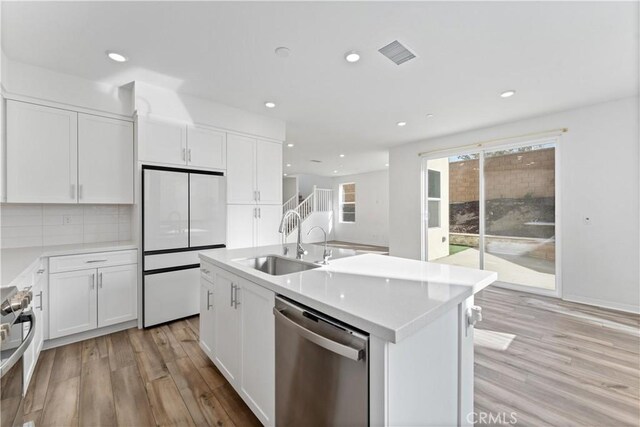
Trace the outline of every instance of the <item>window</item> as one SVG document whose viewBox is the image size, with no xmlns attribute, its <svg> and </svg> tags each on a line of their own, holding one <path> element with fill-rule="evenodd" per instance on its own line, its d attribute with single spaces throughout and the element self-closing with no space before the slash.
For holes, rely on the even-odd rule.
<svg viewBox="0 0 640 427">
<path fill-rule="evenodd" d="M 428 228 L 436 228 L 441 226 L 441 176 L 440 171 L 432 170 L 428 170 L 428 202 L 427 206 L 428 222 Z"/>
<path fill-rule="evenodd" d="M 340 185 L 340 201 L 339 205 L 340 209 L 340 214 L 339 218 L 342 223 L 355 223 L 356 195 L 355 183 L 345 183 Z"/>
</svg>

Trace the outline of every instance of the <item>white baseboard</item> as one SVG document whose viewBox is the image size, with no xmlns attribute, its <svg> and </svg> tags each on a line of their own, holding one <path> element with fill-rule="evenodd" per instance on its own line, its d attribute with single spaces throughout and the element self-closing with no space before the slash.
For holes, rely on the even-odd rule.
<svg viewBox="0 0 640 427">
<path fill-rule="evenodd" d="M 609 309 L 631 313 L 636 314 L 640 314 L 640 307 L 637 305 L 616 303 L 604 300 L 597 299 L 574 295 L 563 295 L 562 299 L 567 301 L 585 304 L 599 307 Z"/>
<path fill-rule="evenodd" d="M 43 345 L 43 350 L 54 348 L 65 345 L 86 340 L 132 328 L 138 327 L 138 319 L 126 322 L 101 328 L 96 329 L 54 339 L 46 340 Z"/>
</svg>

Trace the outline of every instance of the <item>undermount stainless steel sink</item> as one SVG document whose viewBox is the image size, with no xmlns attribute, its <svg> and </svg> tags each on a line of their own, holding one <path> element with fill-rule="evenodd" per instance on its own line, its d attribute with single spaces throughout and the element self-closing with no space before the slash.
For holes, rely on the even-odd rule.
<svg viewBox="0 0 640 427">
<path fill-rule="evenodd" d="M 295 259 L 274 255 L 269 255 L 261 257 L 248 259 L 234 260 L 243 265 L 263 272 L 268 274 L 277 276 L 295 273 L 313 269 L 321 267 L 319 265 Z"/>
</svg>

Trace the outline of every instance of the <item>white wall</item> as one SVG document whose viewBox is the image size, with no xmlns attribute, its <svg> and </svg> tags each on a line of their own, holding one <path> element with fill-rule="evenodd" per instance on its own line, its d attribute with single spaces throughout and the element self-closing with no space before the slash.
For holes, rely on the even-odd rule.
<svg viewBox="0 0 640 427">
<path fill-rule="evenodd" d="M 21 63 L 3 57 L 1 70 L 2 76 L 2 85 L 8 96 L 19 95 L 34 98 L 34 101 L 47 101 L 69 105 L 68 106 L 93 110 L 97 113 L 106 113 L 123 115 L 130 117 L 133 113 L 133 97 L 131 85 L 118 86 L 97 82 L 31 65 Z"/>
<path fill-rule="evenodd" d="M 335 219 L 334 223 L 336 240 L 368 245 L 388 246 L 389 242 L 389 174 L 387 170 L 344 176 L 333 178 Z M 341 183 L 356 183 L 356 223 L 339 223 L 339 187 Z"/>
<path fill-rule="evenodd" d="M 321 226 L 327 233 L 327 240 L 335 240 L 333 223 L 334 225 L 333 216 L 333 212 L 313 212 L 304 220 L 302 228 L 302 243 L 317 243 L 324 242 L 324 234 L 319 230 L 314 230 L 311 234 L 307 235 L 313 226 Z M 289 243 L 293 243 L 297 241 L 297 229 L 288 236 L 286 241 Z"/>
<path fill-rule="evenodd" d="M 308 197 L 313 191 L 314 184 L 317 188 L 329 189 L 333 187 L 333 181 L 332 177 L 328 177 L 316 175 L 308 174 L 301 174 L 297 175 L 298 181 L 298 190 L 303 197 L 304 198 Z"/>
<path fill-rule="evenodd" d="M 178 93 L 171 90 L 136 81 L 134 89 L 135 109 L 138 115 L 168 118 L 195 124 L 201 124 L 252 135 L 282 141 L 286 139 L 284 120 L 256 114 L 203 99 Z"/>
<path fill-rule="evenodd" d="M 298 181 L 297 177 L 283 177 L 283 203 L 287 201 L 292 197 L 298 194 Z"/>
<path fill-rule="evenodd" d="M 482 141 L 565 127 L 569 129 L 561 138 L 559 151 L 560 173 L 560 229 L 562 294 L 565 299 L 632 311 L 640 311 L 639 176 L 639 97 L 632 97 L 567 111 L 400 146 L 390 150 L 390 255 L 419 259 L 421 255 L 420 184 L 420 152 L 466 145 Z M 591 217 L 591 224 L 587 226 L 583 220 L 585 216 Z"/>
</svg>

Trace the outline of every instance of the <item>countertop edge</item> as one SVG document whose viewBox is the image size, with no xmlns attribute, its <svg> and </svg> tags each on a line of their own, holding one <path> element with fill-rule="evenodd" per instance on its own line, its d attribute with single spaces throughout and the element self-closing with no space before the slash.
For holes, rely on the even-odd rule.
<svg viewBox="0 0 640 427">
<path fill-rule="evenodd" d="M 480 282 L 468 287 L 468 290 L 447 301 L 435 309 L 428 311 L 419 317 L 397 329 L 392 329 L 366 319 L 362 318 L 296 292 L 290 290 L 263 278 L 258 274 L 252 274 L 235 266 L 230 262 L 218 259 L 201 252 L 199 258 L 235 275 L 264 287 L 278 294 L 285 296 L 353 326 L 366 331 L 381 339 L 395 344 L 410 336 L 432 322 L 442 314 L 466 300 L 495 281 L 498 273 L 493 274 Z"/>
</svg>

